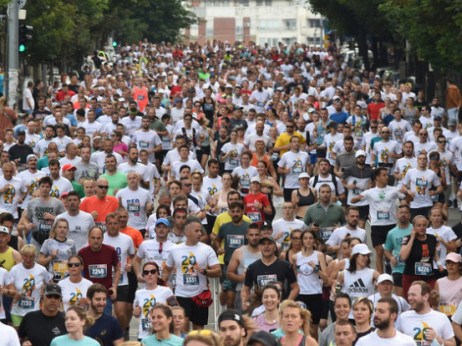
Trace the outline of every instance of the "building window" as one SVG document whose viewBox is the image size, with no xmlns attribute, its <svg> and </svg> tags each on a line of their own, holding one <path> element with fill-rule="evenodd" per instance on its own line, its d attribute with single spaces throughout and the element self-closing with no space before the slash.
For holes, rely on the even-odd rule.
<svg viewBox="0 0 462 346">
<path fill-rule="evenodd" d="M 321 27 L 321 20 L 319 19 L 308 19 L 308 26 L 311 28 L 317 28 Z"/>
<path fill-rule="evenodd" d="M 286 19 L 288 20 L 284 20 L 284 25 L 286 30 L 296 30 L 296 27 L 297 23 L 296 19 Z"/>
</svg>

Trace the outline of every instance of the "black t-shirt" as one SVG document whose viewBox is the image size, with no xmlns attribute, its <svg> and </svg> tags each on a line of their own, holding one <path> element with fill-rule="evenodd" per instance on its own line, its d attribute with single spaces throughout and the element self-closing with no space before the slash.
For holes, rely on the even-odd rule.
<svg viewBox="0 0 462 346">
<path fill-rule="evenodd" d="M 9 150 L 9 152 L 10 160 L 14 161 L 16 159 L 20 159 L 20 164 L 26 164 L 26 159 L 29 154 L 34 154 L 32 149 L 30 146 L 23 144 L 25 145 L 19 145 L 17 144 L 12 146 Z"/>
<path fill-rule="evenodd" d="M 268 266 L 263 263 L 261 259 L 256 261 L 250 265 L 247 269 L 245 277 L 244 285 L 251 288 L 255 285 L 261 289 L 268 283 L 278 281 L 282 282 L 284 285 L 283 299 L 287 298 L 289 293 L 291 284 L 297 281 L 295 275 L 292 265 L 287 261 L 277 258 L 275 262 Z"/>
<path fill-rule="evenodd" d="M 40 310 L 30 312 L 25 315 L 19 327 L 18 332 L 19 337 L 23 341 L 29 340 L 33 346 L 49 346 L 53 338 L 66 334 L 65 319 L 64 313 L 60 312 L 56 315 L 52 317 L 47 316 Z"/>
<path fill-rule="evenodd" d="M 453 230 L 457 237 L 457 239 L 461 239 L 462 237 L 462 223 L 458 223 L 458 224 L 452 227 L 452 231 Z M 460 253 L 462 247 L 458 247 L 456 251 L 456 253 Z"/>
<path fill-rule="evenodd" d="M 426 240 L 421 241 L 416 238 L 414 240 L 410 254 L 408 258 L 405 262 L 404 274 L 409 275 L 416 275 L 424 277 L 431 277 L 433 274 L 433 262 L 436 250 L 437 240 L 435 236 L 428 234 L 426 236 Z M 410 239 L 410 235 L 403 238 L 402 245 L 404 245 L 408 243 Z"/>
<path fill-rule="evenodd" d="M 85 331 L 85 335 L 94 339 L 99 342 L 103 346 L 112 346 L 114 341 L 123 338 L 123 332 L 121 327 L 118 321 L 112 316 L 104 314 L 99 318 L 98 318 L 92 326 Z"/>
</svg>

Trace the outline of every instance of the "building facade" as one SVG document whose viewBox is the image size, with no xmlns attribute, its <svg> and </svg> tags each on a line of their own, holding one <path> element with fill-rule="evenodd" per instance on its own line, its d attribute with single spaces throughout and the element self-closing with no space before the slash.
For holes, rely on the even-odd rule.
<svg viewBox="0 0 462 346">
<path fill-rule="evenodd" d="M 184 31 L 187 41 L 197 41 L 202 45 L 208 41 L 214 40 L 234 42 L 239 41 L 253 41 L 260 45 L 277 46 L 278 41 L 288 45 L 295 42 L 318 46 L 322 46 L 323 29 L 320 15 L 312 13 L 304 0 L 189 0 L 183 2 L 199 17 L 199 23 Z"/>
</svg>

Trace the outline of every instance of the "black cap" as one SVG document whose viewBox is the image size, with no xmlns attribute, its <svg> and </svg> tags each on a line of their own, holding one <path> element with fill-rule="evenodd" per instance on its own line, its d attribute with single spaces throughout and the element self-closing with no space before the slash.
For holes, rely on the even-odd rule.
<svg viewBox="0 0 462 346">
<path fill-rule="evenodd" d="M 50 283 L 45 286 L 45 288 L 43 294 L 45 296 L 53 295 L 57 295 L 62 296 L 62 294 L 61 287 L 53 283 Z"/>
<path fill-rule="evenodd" d="M 230 320 L 235 321 L 242 327 L 244 327 L 244 320 L 242 314 L 237 310 L 233 309 L 229 309 L 225 311 L 224 311 L 220 314 L 218 318 L 218 322 L 219 324 L 223 321 Z"/>
<path fill-rule="evenodd" d="M 271 334 L 267 332 L 263 331 L 260 331 L 253 334 L 248 341 L 247 345 L 253 345 L 254 342 L 259 342 L 264 345 L 267 346 L 279 346 L 281 345 L 279 341 Z"/>
<path fill-rule="evenodd" d="M 276 246 L 276 242 L 274 238 L 272 237 L 262 237 L 261 239 L 260 237 L 259 244 L 262 244 L 265 240 L 266 242 L 266 240 L 271 242 L 275 244 Z"/>
<path fill-rule="evenodd" d="M 17 134 L 18 135 L 25 135 L 26 134 L 25 130 L 22 129 L 18 131 Z"/>
</svg>

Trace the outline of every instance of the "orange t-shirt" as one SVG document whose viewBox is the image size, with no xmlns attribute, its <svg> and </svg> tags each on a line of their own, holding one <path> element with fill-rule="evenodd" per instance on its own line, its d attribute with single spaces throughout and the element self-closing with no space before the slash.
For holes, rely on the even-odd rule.
<svg viewBox="0 0 462 346">
<path fill-rule="evenodd" d="M 113 212 L 118 209 L 119 205 L 117 198 L 113 196 L 106 196 L 103 200 L 99 199 L 96 195 L 89 197 L 85 198 L 80 205 L 79 209 L 88 213 L 95 211 L 99 214 L 95 222 L 105 223 L 105 219 L 107 215 Z"/>
<path fill-rule="evenodd" d="M 140 231 L 134 228 L 128 227 L 128 225 L 125 229 L 121 230 L 120 231 L 120 232 L 129 236 L 132 238 L 136 251 L 144 240 L 142 235 Z"/>
<path fill-rule="evenodd" d="M 148 103 L 148 93 L 146 87 L 142 87 L 141 89 L 135 86 L 133 89 L 133 97 L 136 101 L 138 103 L 139 109 L 142 113 L 143 112 Z"/>
</svg>

